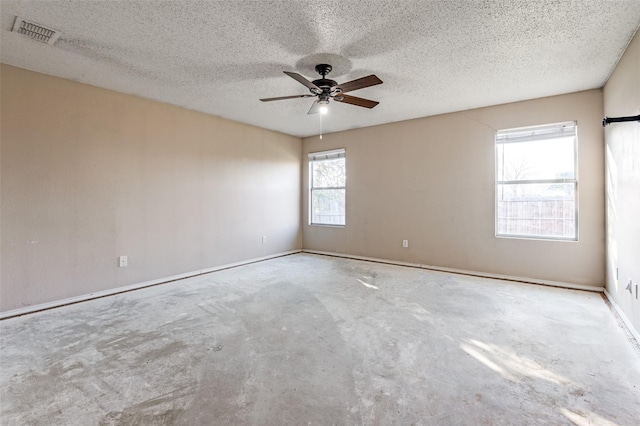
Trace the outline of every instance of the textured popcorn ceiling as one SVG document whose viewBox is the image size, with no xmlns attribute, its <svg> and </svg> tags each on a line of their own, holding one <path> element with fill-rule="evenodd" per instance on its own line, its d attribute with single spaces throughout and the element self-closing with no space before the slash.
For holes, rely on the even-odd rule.
<svg viewBox="0 0 640 426">
<path fill-rule="evenodd" d="M 283 74 L 283 70 L 298 72 L 313 80 L 318 77 L 313 68 L 316 63 L 327 62 L 335 67 L 329 77 L 342 82 L 374 73 L 385 83 L 349 94 L 380 101 L 373 110 L 333 102 L 322 126 L 325 133 L 516 101 L 602 87 L 640 23 L 640 0 L 557 0 L 427 1 L 423 0 L 213 1 L 0 1 L 1 23 L 1 58 L 4 63 L 100 87 L 144 97 L 302 137 L 320 133 L 320 117 L 306 115 L 313 99 L 298 99 L 267 103 L 258 102 L 259 98 L 309 93 L 301 84 Z M 64 32 L 54 47 L 10 32 L 16 15 Z"/>
</svg>

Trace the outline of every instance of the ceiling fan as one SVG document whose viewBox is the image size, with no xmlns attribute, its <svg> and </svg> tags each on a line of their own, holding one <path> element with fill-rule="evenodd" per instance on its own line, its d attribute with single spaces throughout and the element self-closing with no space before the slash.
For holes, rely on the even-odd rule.
<svg viewBox="0 0 640 426">
<path fill-rule="evenodd" d="M 259 99 L 263 102 L 300 98 L 318 97 L 307 114 L 326 113 L 328 104 L 330 99 L 340 102 L 371 109 L 380 103 L 379 102 L 348 95 L 344 93 L 384 83 L 375 75 L 371 75 L 340 84 L 333 80 L 326 78 L 326 75 L 332 70 L 332 66 L 328 64 L 317 64 L 314 69 L 322 76 L 322 78 L 311 81 L 297 73 L 282 71 L 287 75 L 294 79 L 308 88 L 311 94 L 289 96 Z"/>
</svg>

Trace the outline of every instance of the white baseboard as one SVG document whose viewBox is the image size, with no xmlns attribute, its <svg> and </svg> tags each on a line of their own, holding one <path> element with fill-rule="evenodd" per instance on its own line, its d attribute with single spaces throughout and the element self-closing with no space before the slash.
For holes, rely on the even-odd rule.
<svg viewBox="0 0 640 426">
<path fill-rule="evenodd" d="M 303 249 L 302 252 L 316 254 L 346 258 L 395 265 L 412 267 L 450 273 L 496 279 L 541 285 L 570 289 L 598 292 L 602 293 L 604 290 L 604 286 L 600 287 L 574 284 L 554 281 L 504 275 L 451 268 L 428 265 L 383 259 L 339 253 Z"/>
<path fill-rule="evenodd" d="M 631 336 L 636 340 L 636 346 L 640 347 L 640 334 L 636 331 L 634 327 L 622 310 L 617 304 L 611 294 L 605 288 L 604 293 L 608 301 L 613 308 Z"/>
<path fill-rule="evenodd" d="M 63 306 L 131 291 L 196 276 L 213 272 L 245 265 L 301 252 L 301 250 L 293 250 L 289 251 L 233 263 L 218 266 L 194 271 L 153 280 L 126 286 L 115 288 L 65 299 L 30 306 L 3 312 L 0 312 L 0 320 L 14 317 Z"/>
</svg>

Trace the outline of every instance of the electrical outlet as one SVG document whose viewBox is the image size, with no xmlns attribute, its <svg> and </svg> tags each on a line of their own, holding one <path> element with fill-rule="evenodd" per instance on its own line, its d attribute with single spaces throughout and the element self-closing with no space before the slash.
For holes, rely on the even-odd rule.
<svg viewBox="0 0 640 426">
<path fill-rule="evenodd" d="M 404 248 L 408 248 L 409 246 L 408 240 L 402 240 L 402 247 Z"/>
<path fill-rule="evenodd" d="M 128 265 L 128 256 L 124 255 L 119 257 L 119 267 L 127 267 Z"/>
<path fill-rule="evenodd" d="M 262 242 L 264 245 L 267 241 L 267 237 L 268 236 L 264 235 L 262 237 Z"/>
</svg>

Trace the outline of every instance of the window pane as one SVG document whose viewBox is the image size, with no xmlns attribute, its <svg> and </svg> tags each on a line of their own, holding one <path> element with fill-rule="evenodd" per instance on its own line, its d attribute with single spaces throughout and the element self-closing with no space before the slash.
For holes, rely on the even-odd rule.
<svg viewBox="0 0 640 426">
<path fill-rule="evenodd" d="M 345 158 L 338 158 L 329 160 L 317 161 L 312 161 L 312 183 L 314 188 L 325 187 L 344 187 L 346 182 L 345 163 Z"/>
<path fill-rule="evenodd" d="M 576 239 L 575 193 L 576 183 L 555 183 L 553 184 L 497 184 L 497 231 L 498 235 L 506 235 Z"/>
<path fill-rule="evenodd" d="M 574 137 L 566 137 L 552 139 L 510 143 L 497 143 L 497 181 L 503 181 L 551 179 L 575 178 Z"/>
<path fill-rule="evenodd" d="M 345 225 L 345 189 L 329 190 L 324 190 L 312 189 L 311 193 L 312 199 L 312 211 L 311 224 Z"/>
</svg>

